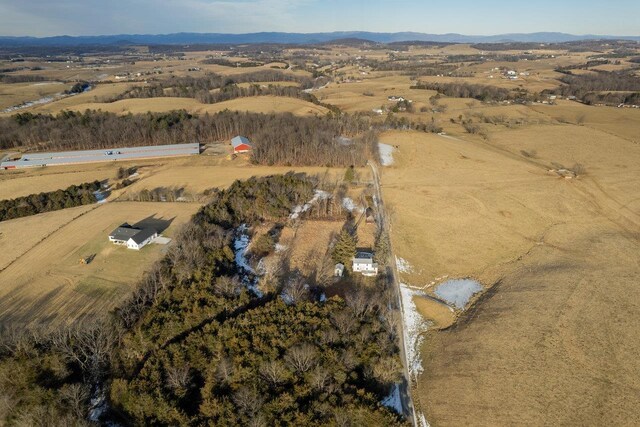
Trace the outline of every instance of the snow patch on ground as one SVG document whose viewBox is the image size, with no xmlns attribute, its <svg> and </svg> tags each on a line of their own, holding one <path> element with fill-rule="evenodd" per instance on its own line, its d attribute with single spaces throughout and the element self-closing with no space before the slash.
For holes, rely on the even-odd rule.
<svg viewBox="0 0 640 427">
<path fill-rule="evenodd" d="M 54 97 L 48 96 L 32 101 L 28 101 L 21 104 L 6 108 L 2 112 L 7 113 L 26 108 L 32 107 L 32 106 L 44 104 L 52 102 L 54 99 Z"/>
<path fill-rule="evenodd" d="M 110 193 L 109 191 L 102 191 L 98 190 L 93 192 L 94 196 L 96 197 L 97 203 L 105 203 Z"/>
<path fill-rule="evenodd" d="M 292 212 L 289 217 L 291 219 L 295 219 L 299 218 L 300 214 L 310 209 L 314 203 L 318 202 L 317 201 L 326 199 L 330 197 L 330 195 L 328 192 L 321 190 L 315 190 L 314 195 L 308 202 L 303 205 L 298 205 L 293 208 Z"/>
<path fill-rule="evenodd" d="M 342 206 L 347 210 L 350 212 L 356 211 L 361 213 L 364 209 L 360 206 L 357 205 L 352 199 L 348 197 L 344 197 L 342 200 Z"/>
<path fill-rule="evenodd" d="M 430 427 L 430 425 L 426 419 L 425 415 L 422 413 L 418 413 L 417 416 L 417 427 Z"/>
<path fill-rule="evenodd" d="M 403 413 L 400 393 L 400 389 L 399 384 L 395 383 L 389 395 L 383 399 L 381 403 L 385 406 L 395 410 L 399 414 Z"/>
<path fill-rule="evenodd" d="M 378 146 L 379 146 L 380 160 L 382 165 L 384 166 L 388 166 L 394 163 L 393 155 L 394 147 L 390 145 L 382 143 L 379 143 Z"/>
<path fill-rule="evenodd" d="M 436 287 L 435 291 L 435 295 L 457 308 L 462 310 L 467 304 L 472 296 L 482 290 L 483 288 L 481 284 L 475 280 L 471 279 L 450 279 Z"/>
<path fill-rule="evenodd" d="M 426 322 L 418 311 L 413 299 L 414 295 L 426 295 L 422 291 L 414 289 L 403 283 L 400 283 L 403 323 L 404 338 L 408 369 L 410 375 L 415 377 L 423 371 L 422 362 L 420 352 L 420 346 L 424 337 L 421 335 L 428 330 L 428 322 Z"/>
<path fill-rule="evenodd" d="M 248 247 L 250 242 L 250 238 L 248 232 L 248 226 L 243 224 L 237 228 L 234 243 L 235 263 L 238 268 L 242 282 L 246 285 L 249 290 L 253 292 L 256 296 L 261 298 L 264 294 L 257 288 L 258 278 L 257 274 L 250 265 L 246 256 Z"/>
<path fill-rule="evenodd" d="M 396 260 L 397 270 L 402 273 L 411 273 L 413 272 L 413 268 L 409 262 L 402 258 L 396 256 Z"/>
<path fill-rule="evenodd" d="M 8 113 L 37 105 L 45 104 L 61 99 L 77 95 L 76 93 L 64 94 L 66 93 L 62 93 L 52 96 L 46 96 L 36 100 L 24 102 L 24 103 L 12 106 L 1 111 L 4 113 Z M 83 91 L 85 92 L 91 89 L 91 85 Z"/>
</svg>

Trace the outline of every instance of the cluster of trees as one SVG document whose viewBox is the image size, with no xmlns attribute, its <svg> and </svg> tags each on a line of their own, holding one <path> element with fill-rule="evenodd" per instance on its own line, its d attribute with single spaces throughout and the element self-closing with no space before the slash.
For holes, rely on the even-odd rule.
<svg viewBox="0 0 640 427">
<path fill-rule="evenodd" d="M 44 76 L 38 75 L 31 75 L 27 74 L 19 75 L 14 75 L 0 74 L 0 83 L 6 83 L 10 84 L 15 83 L 36 82 L 40 82 L 48 80 Z"/>
<path fill-rule="evenodd" d="M 587 63 L 579 64 L 568 65 L 556 68 L 555 71 L 565 74 L 572 75 L 572 72 L 569 70 L 582 69 L 588 69 L 596 66 L 609 64 L 612 62 L 606 59 L 605 59 L 593 59 L 586 62 Z"/>
<path fill-rule="evenodd" d="M 33 194 L 13 199 L 4 200 L 0 200 L 0 221 L 8 220 L 77 206 L 95 203 L 97 200 L 93 192 L 99 190 L 101 185 L 99 181 L 89 182 L 78 185 L 73 185 L 63 190 L 57 190 L 52 192 Z"/>
<path fill-rule="evenodd" d="M 385 118 L 384 122 L 380 125 L 381 129 L 392 129 L 407 130 L 411 129 L 431 133 L 440 133 L 443 129 L 433 116 L 430 121 L 425 122 L 419 121 L 412 121 L 405 117 L 398 117 L 390 114 Z"/>
<path fill-rule="evenodd" d="M 263 66 L 265 63 L 254 61 L 232 61 L 222 58 L 208 58 L 199 62 L 203 64 L 214 65 L 218 65 L 230 67 L 234 67 L 249 68 Z"/>
<path fill-rule="evenodd" d="M 129 302 L 118 311 L 119 319 L 126 332 L 114 359 L 110 398 L 115 410 L 126 422 L 141 425 L 310 425 L 395 425 L 400 423 L 399 417 L 379 403 L 393 382 L 399 379 L 401 370 L 396 343 L 396 319 L 388 306 L 391 296 L 382 289 L 360 289 L 343 298 L 335 297 L 320 303 L 314 289 L 305 285 L 305 280 L 280 269 L 261 283 L 262 296 L 255 295 L 238 279 L 233 250 L 233 230 L 243 224 L 284 221 L 293 207 L 311 198 L 314 183 L 302 176 L 290 174 L 235 182 L 228 190 L 214 192 L 212 202 L 202 209 L 182 231 L 164 260 L 149 273 Z M 266 251 L 277 237 L 276 232 L 265 245 Z"/>
<path fill-rule="evenodd" d="M 289 114 L 270 114 L 244 113 L 225 111 L 211 115 L 207 114 L 198 116 L 179 111 L 120 116 L 116 114 L 96 111 L 87 111 L 83 113 L 63 112 L 55 116 L 26 113 L 17 114 L 11 117 L 0 118 L 0 148 L 7 149 L 27 146 L 45 150 L 88 149 L 110 148 L 122 146 L 173 144 L 197 141 L 226 141 L 238 134 L 245 135 L 251 139 L 254 147 L 253 161 L 263 164 L 347 166 L 352 164 L 363 165 L 368 158 L 377 158 L 377 146 L 374 133 L 369 131 L 371 125 L 367 118 L 354 115 L 343 115 L 327 117 L 299 117 Z M 351 146 L 338 143 L 337 136 L 353 137 Z"/>
<path fill-rule="evenodd" d="M 89 83 L 87 82 L 76 82 L 70 89 L 65 91 L 65 94 L 78 94 L 87 91 L 91 87 Z"/>
<path fill-rule="evenodd" d="M 138 192 L 128 192 L 121 198 L 125 200 L 145 202 L 192 202 L 200 200 L 202 196 L 198 194 L 194 194 L 189 192 L 182 187 L 158 187 L 150 190 L 146 189 L 141 190 Z"/>
<path fill-rule="evenodd" d="M 590 104 L 605 104 L 616 105 L 621 103 L 628 104 L 640 104 L 640 78 L 627 71 L 616 71 L 612 72 L 598 71 L 599 72 L 579 75 L 566 75 L 561 78 L 563 85 L 553 91 L 554 93 L 564 96 L 573 96 L 585 103 Z"/>
<path fill-rule="evenodd" d="M 327 108 L 333 112 L 339 114 L 341 110 L 337 107 L 333 105 L 321 102 L 313 95 L 304 91 L 298 87 L 284 86 L 270 84 L 266 88 L 257 84 L 253 84 L 247 88 L 243 88 L 234 84 L 223 87 L 219 91 L 209 92 L 201 92 L 196 95 L 196 99 L 200 102 L 210 104 L 222 102 L 242 97 L 263 96 L 271 95 L 276 96 L 296 98 Z"/>
<path fill-rule="evenodd" d="M 301 88 L 308 88 L 313 86 L 313 80 L 308 77 L 294 75 L 273 70 L 263 70 L 254 72 L 241 74 L 233 76 L 224 76 L 215 74 L 211 74 L 201 77 L 172 77 L 166 80 L 155 82 L 146 86 L 137 86 L 109 100 L 111 102 L 122 99 L 137 98 L 148 98 L 168 96 L 171 97 L 187 97 L 204 100 L 211 91 L 240 83 L 290 81 L 299 83 Z"/>
<path fill-rule="evenodd" d="M 0 326 L 0 424 L 11 426 L 35 426 L 52 425 L 85 426 L 91 425 L 87 420 L 89 402 L 95 382 L 105 374 L 108 368 L 112 351 L 117 342 L 115 330 L 98 322 L 88 322 L 81 325 L 68 326 L 53 330 L 38 328 L 4 325 Z"/>
<path fill-rule="evenodd" d="M 448 96 L 460 98 L 471 98 L 486 102 L 496 102 L 508 100 L 522 99 L 527 96 L 526 92 L 516 91 L 511 91 L 507 89 L 494 86 L 477 84 L 461 83 L 427 82 L 418 81 L 416 85 L 411 86 L 411 89 L 416 89 L 435 90 L 439 93 Z"/>
</svg>

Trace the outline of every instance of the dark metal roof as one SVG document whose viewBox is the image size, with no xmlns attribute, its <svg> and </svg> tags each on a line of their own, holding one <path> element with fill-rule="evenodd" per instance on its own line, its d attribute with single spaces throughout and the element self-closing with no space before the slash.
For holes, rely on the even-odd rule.
<svg viewBox="0 0 640 427">
<path fill-rule="evenodd" d="M 154 229 L 150 228 L 140 230 L 138 233 L 130 237 L 136 244 L 139 244 L 143 242 L 150 237 L 157 233 L 158 232 Z"/>
<path fill-rule="evenodd" d="M 108 236 L 115 240 L 126 241 L 141 231 L 140 229 L 132 227 L 126 223 L 118 227 Z"/>
<path fill-rule="evenodd" d="M 22 155 L 21 159 L 13 161 L 5 161 L 0 164 L 0 167 L 27 167 L 81 163 L 85 163 L 120 160 L 127 160 L 160 157 L 194 155 L 199 154 L 199 143 L 189 143 L 185 144 L 179 144 L 155 146 L 129 147 L 94 150 L 71 151 L 65 152 L 35 153 L 29 153 Z"/>
</svg>

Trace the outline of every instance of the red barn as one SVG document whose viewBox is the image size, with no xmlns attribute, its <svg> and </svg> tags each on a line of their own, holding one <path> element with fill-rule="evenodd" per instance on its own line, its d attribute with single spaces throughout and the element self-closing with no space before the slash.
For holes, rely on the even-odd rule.
<svg viewBox="0 0 640 427">
<path fill-rule="evenodd" d="M 251 150 L 251 147 L 250 142 L 247 137 L 241 136 L 235 136 L 231 141 L 233 147 L 234 153 L 234 154 L 245 153 Z"/>
</svg>

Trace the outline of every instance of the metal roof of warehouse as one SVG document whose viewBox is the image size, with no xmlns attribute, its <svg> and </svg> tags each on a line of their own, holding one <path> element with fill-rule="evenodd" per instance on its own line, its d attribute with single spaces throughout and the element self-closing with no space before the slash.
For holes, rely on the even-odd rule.
<svg viewBox="0 0 640 427">
<path fill-rule="evenodd" d="M 16 166 L 15 167 L 58 165 L 74 163 L 85 163 L 118 160 L 123 160 L 154 157 L 174 156 L 183 155 L 199 154 L 199 143 L 190 143 L 186 144 L 179 144 L 155 146 L 132 147 L 103 149 L 99 150 L 90 150 L 59 152 L 39 153 L 28 153 L 23 155 L 21 159 L 14 161 L 9 161 L 0 163 L 0 167 Z"/>
</svg>

